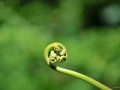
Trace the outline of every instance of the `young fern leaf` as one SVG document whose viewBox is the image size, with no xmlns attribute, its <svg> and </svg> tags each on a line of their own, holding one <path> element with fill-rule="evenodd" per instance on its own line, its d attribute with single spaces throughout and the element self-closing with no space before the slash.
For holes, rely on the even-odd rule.
<svg viewBox="0 0 120 90">
<path fill-rule="evenodd" d="M 67 54 L 65 46 L 63 44 L 56 42 L 54 43 L 53 43 L 49 45 L 45 48 L 44 55 L 45 60 L 49 67 L 50 67 L 55 70 L 59 72 L 73 76 L 83 80 L 97 87 L 102 90 L 113 90 L 111 89 L 110 88 L 106 86 L 91 78 L 87 76 L 77 72 L 70 70 L 59 67 L 55 65 L 56 60 L 57 61 L 60 62 L 64 62 L 66 60 L 67 56 Z"/>
</svg>

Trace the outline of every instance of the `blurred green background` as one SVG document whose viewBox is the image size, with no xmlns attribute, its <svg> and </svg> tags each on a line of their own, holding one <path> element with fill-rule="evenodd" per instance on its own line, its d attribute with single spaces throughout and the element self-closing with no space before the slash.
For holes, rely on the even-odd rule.
<svg viewBox="0 0 120 90">
<path fill-rule="evenodd" d="M 45 47 L 49 44 L 57 41 L 63 43 L 67 49 L 68 55 L 67 60 L 63 63 L 58 65 L 84 74 L 108 86 L 114 90 L 120 90 L 120 46 L 120 4 L 119 0 L 0 0 L 0 90 L 99 90 L 99 89 L 83 81 L 78 79 L 55 71 L 49 68 L 44 60 L 43 54 Z"/>
</svg>

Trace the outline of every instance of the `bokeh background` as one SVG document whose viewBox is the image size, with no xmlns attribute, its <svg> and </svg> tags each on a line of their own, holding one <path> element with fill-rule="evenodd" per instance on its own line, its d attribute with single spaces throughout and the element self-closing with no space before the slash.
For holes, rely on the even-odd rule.
<svg viewBox="0 0 120 90">
<path fill-rule="evenodd" d="M 63 43 L 67 49 L 68 54 L 68 58 L 64 63 L 60 63 L 59 66 L 73 70 L 84 74 L 108 86 L 114 90 L 120 90 L 120 1 L 118 0 L 0 0 L 0 90 L 99 90 L 99 89 L 83 81 L 73 77 L 57 72 L 56 72 L 48 67 L 44 60 L 43 54 L 45 47 L 49 44 L 57 41 Z"/>
</svg>

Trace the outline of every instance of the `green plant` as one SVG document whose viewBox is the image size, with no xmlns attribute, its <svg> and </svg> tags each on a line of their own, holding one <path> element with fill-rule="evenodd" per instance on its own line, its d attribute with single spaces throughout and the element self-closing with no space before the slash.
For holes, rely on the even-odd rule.
<svg viewBox="0 0 120 90">
<path fill-rule="evenodd" d="M 60 43 L 56 42 L 54 43 L 53 43 L 47 46 L 44 52 L 44 56 L 45 60 L 48 65 L 49 66 L 53 69 L 59 72 L 73 76 L 83 80 L 101 89 L 102 90 L 113 90 L 111 89 L 110 88 L 106 86 L 91 78 L 87 76 L 77 72 L 66 69 L 56 66 L 55 65 L 54 63 L 57 61 L 62 62 L 66 60 L 67 56 L 67 54 L 65 46 Z"/>
</svg>

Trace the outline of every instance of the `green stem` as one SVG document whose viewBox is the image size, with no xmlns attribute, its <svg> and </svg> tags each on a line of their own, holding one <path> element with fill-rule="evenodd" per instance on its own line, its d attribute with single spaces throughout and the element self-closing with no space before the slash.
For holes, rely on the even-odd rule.
<svg viewBox="0 0 120 90">
<path fill-rule="evenodd" d="M 44 57 L 47 64 L 53 69 L 59 72 L 73 76 L 83 80 L 97 87 L 102 90 L 113 90 L 111 89 L 110 88 L 106 86 L 91 78 L 87 76 L 77 72 L 70 70 L 59 67 L 54 65 L 55 62 L 57 61 L 61 62 L 65 61 L 65 60 L 67 57 L 67 53 L 65 48 L 64 45 L 63 45 L 60 43 L 56 43 L 58 42 L 54 43 L 53 43 L 47 46 L 44 52 Z"/>
<path fill-rule="evenodd" d="M 91 78 L 87 76 L 77 72 L 70 70 L 59 67 L 55 67 L 57 68 L 55 70 L 59 72 L 73 76 L 83 80 L 101 89 L 102 90 L 113 90 L 111 89 L 110 88 L 106 86 Z"/>
</svg>

